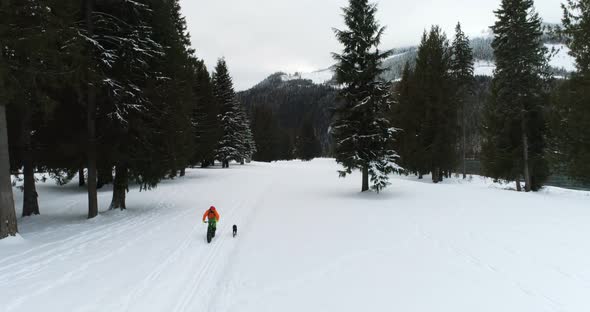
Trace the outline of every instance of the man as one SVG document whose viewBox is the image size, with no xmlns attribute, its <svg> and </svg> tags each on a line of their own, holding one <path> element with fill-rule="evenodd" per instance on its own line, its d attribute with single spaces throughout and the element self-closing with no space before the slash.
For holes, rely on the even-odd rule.
<svg viewBox="0 0 590 312">
<path fill-rule="evenodd" d="M 209 223 L 209 227 L 212 228 L 212 237 L 216 236 L 215 235 L 216 227 L 216 223 L 219 221 L 220 217 L 215 207 L 213 206 L 212 206 L 204 213 L 203 218 L 203 222 L 205 223 Z"/>
</svg>

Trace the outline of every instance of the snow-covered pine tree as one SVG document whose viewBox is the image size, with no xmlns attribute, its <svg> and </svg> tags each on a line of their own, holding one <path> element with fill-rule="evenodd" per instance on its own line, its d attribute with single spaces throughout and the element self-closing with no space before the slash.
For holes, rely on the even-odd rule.
<svg viewBox="0 0 590 312">
<path fill-rule="evenodd" d="M 343 8 L 346 30 L 335 30 L 337 39 L 343 44 L 344 48 L 341 54 L 334 53 L 333 57 L 338 62 L 336 66 L 336 80 L 343 86 L 340 94 L 344 103 L 335 112 L 331 128 L 335 143 L 334 152 L 337 162 L 344 166 L 339 175 L 343 177 L 358 169 L 362 171 L 362 192 L 369 190 L 369 175 L 371 178 L 372 188 L 378 192 L 388 185 L 388 175 L 401 169 L 396 163 L 398 156 L 393 149 L 394 135 L 397 131 L 386 117 L 386 113 L 391 103 L 391 88 L 389 84 L 381 81 L 379 77 L 383 72 L 382 61 L 392 55 L 392 51 L 380 51 L 379 46 L 385 28 L 378 24 L 375 17 L 377 10 L 376 4 L 369 4 L 367 0 L 350 0 L 348 7 Z"/>
<path fill-rule="evenodd" d="M 456 90 L 455 99 L 460 112 L 461 142 L 460 141 L 461 151 L 461 158 L 463 179 L 466 179 L 466 153 L 467 121 L 467 106 L 470 102 L 471 96 L 473 92 L 474 76 L 474 60 L 469 38 L 465 34 L 461 28 L 461 24 L 457 23 L 455 37 L 452 45 L 453 57 L 451 63 L 451 68 Z"/>
<path fill-rule="evenodd" d="M 159 75 L 149 67 L 164 56 L 164 50 L 162 45 L 154 41 L 152 27 L 152 10 L 145 1 L 122 2 L 96 7 L 109 18 L 98 19 L 96 35 L 102 47 L 112 55 L 109 65 L 101 71 L 110 79 L 96 91 L 104 98 L 99 109 L 98 132 L 100 136 L 101 155 L 98 160 L 101 168 L 111 176 L 115 166 L 115 176 L 113 182 L 113 191 L 110 209 L 126 209 L 126 195 L 129 179 L 144 181 L 151 170 L 145 171 L 144 163 L 154 159 L 154 149 L 144 137 L 154 134 L 145 122 L 146 116 L 160 114 L 155 110 L 147 91 Z"/>
<path fill-rule="evenodd" d="M 488 104 L 484 129 L 485 137 L 482 153 L 482 163 L 486 175 L 496 179 L 509 180 L 516 180 L 518 185 L 521 176 L 525 177 L 525 191 L 537 190 L 542 187 L 548 175 L 548 168 L 544 153 L 545 147 L 545 124 L 543 112 L 546 99 L 547 51 L 542 42 L 543 33 L 541 20 L 533 7 L 533 0 L 503 0 L 500 9 L 495 12 L 497 20 L 492 28 L 494 35 L 493 47 L 497 66 L 493 82 L 492 96 Z"/>
<path fill-rule="evenodd" d="M 238 119 L 240 127 L 240 133 L 242 140 L 239 151 L 239 159 L 235 159 L 243 165 L 245 161 L 250 162 L 253 156 L 256 151 L 256 146 L 253 135 L 251 129 L 251 124 L 247 115 L 242 105 L 238 101 Z"/>
<path fill-rule="evenodd" d="M 219 59 L 215 71 L 213 80 L 214 82 L 214 94 L 217 101 L 220 106 L 220 114 L 219 118 L 222 130 L 222 135 L 218 143 L 216 151 L 216 159 L 222 163 L 222 167 L 228 168 L 230 160 L 239 160 L 242 156 L 241 152 L 245 151 L 244 142 L 244 133 L 241 131 L 243 127 L 242 121 L 240 117 L 240 108 L 236 98 L 232 80 L 229 74 L 225 59 Z"/>
</svg>

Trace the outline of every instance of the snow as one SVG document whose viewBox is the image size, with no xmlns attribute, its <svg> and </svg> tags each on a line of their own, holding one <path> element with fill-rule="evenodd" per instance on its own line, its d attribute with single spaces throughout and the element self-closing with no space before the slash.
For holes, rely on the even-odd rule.
<svg viewBox="0 0 590 312">
<path fill-rule="evenodd" d="M 490 76 L 490 77 L 494 76 L 494 71 L 496 67 L 495 63 L 493 62 L 482 60 L 476 60 L 474 64 L 474 75 L 477 76 Z"/>
<path fill-rule="evenodd" d="M 299 72 L 292 74 L 283 74 L 281 77 L 283 81 L 288 81 L 302 79 L 306 80 L 310 80 L 316 84 L 323 84 L 328 83 L 332 80 L 334 75 L 334 71 L 330 68 L 326 69 L 310 72 L 305 73 Z"/>
<path fill-rule="evenodd" d="M 558 52 L 550 60 L 550 66 L 561 69 L 562 67 L 569 72 L 573 72 L 576 71 L 576 65 L 575 58 L 569 55 L 570 49 L 566 45 L 562 44 L 546 44 L 546 46 L 551 52 L 553 49 Z"/>
<path fill-rule="evenodd" d="M 92 220 L 85 220 L 86 194 L 74 184 L 59 187 L 50 183 L 39 183 L 38 189 L 42 215 L 19 220 L 22 238 L 0 243 L 0 311 L 298 311 L 494 311 L 589 311 L 590 305 L 587 296 L 590 289 L 590 251 L 586 248 L 590 230 L 590 192 L 547 188 L 538 193 L 519 193 L 509 190 L 514 185 L 499 185 L 478 176 L 468 180 L 450 179 L 437 185 L 411 177 L 394 177 L 391 187 L 380 193 L 359 193 L 361 180 L 358 174 L 339 180 L 335 162 L 329 158 L 306 162 L 255 163 L 223 169 L 188 169 L 186 177 L 165 182 L 153 191 L 139 193 L 135 186 L 128 195 L 127 211 L 106 212 L 111 194 L 107 188 L 99 193 L 102 215 Z M 203 213 L 213 203 L 221 214 L 217 236 L 209 246 L 205 241 L 206 225 L 200 222 Z M 232 224 L 238 225 L 238 237 L 232 238 Z M 22 203 L 21 193 L 15 189 L 18 205 Z"/>
<path fill-rule="evenodd" d="M 556 54 L 551 56 L 549 60 L 549 66 L 559 69 L 564 69 L 569 72 L 573 72 L 576 71 L 576 64 L 575 59 L 569 53 L 570 49 L 566 45 L 562 44 L 545 44 L 546 48 L 550 51 L 556 50 Z M 482 76 L 493 76 L 496 67 L 494 62 L 487 61 L 483 60 L 476 60 L 474 66 L 474 74 Z M 561 78 L 560 76 L 555 78 Z"/>
</svg>

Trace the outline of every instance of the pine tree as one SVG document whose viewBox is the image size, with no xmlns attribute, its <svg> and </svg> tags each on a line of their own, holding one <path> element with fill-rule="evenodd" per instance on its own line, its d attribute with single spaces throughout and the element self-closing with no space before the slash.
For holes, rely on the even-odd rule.
<svg viewBox="0 0 590 312">
<path fill-rule="evenodd" d="M 388 175 L 401 169 L 396 163 L 398 156 L 393 149 L 394 135 L 397 129 L 392 126 L 386 116 L 391 104 L 391 93 L 389 84 L 379 80 L 379 76 L 383 72 L 382 61 L 392 55 L 392 51 L 380 52 L 379 45 L 385 28 L 380 26 L 375 18 L 377 10 L 376 4 L 369 4 L 367 0 L 349 0 L 349 6 L 343 9 L 345 22 L 348 30 L 335 30 L 337 39 L 344 45 L 343 53 L 339 54 L 334 53 L 333 56 L 338 63 L 336 67 L 336 81 L 343 86 L 340 95 L 344 102 L 335 113 L 332 125 L 332 132 L 335 142 L 335 154 L 337 162 L 343 165 L 340 176 L 344 177 L 357 169 L 362 171 L 362 192 L 369 190 L 369 176 L 371 176 L 372 188 L 378 192 L 388 185 Z"/>
<path fill-rule="evenodd" d="M 452 46 L 453 56 L 451 64 L 451 68 L 456 90 L 455 99 L 460 110 L 461 144 L 460 142 L 463 180 L 466 178 L 466 167 L 467 123 L 467 106 L 473 93 L 474 75 L 474 59 L 469 39 L 462 30 L 459 22 L 456 27 L 456 32 L 455 39 Z"/>
<path fill-rule="evenodd" d="M 233 87 L 233 83 L 228 71 L 226 63 L 224 59 L 220 59 L 217 64 L 214 76 L 214 94 L 216 99 L 220 106 L 220 120 L 223 133 L 216 149 L 216 159 L 219 160 L 224 168 L 228 168 L 230 160 L 240 160 L 243 155 L 241 153 L 245 148 L 242 141 L 243 137 L 242 129 L 243 125 L 240 119 L 240 108 L 235 95 Z"/>
<path fill-rule="evenodd" d="M 264 106 L 260 106 L 255 108 L 253 112 L 253 135 L 256 146 L 256 151 L 253 155 L 253 160 L 257 161 L 268 162 L 280 160 L 290 159 L 288 152 L 291 148 L 288 134 L 284 130 L 279 127 L 278 121 L 271 109 Z"/>
<path fill-rule="evenodd" d="M 404 168 L 406 173 L 412 173 L 420 176 L 419 159 L 423 154 L 418 153 L 418 138 L 420 123 L 422 119 L 422 114 L 416 102 L 416 86 L 415 75 L 411 67 L 410 62 L 406 62 L 402 74 L 401 81 L 396 85 L 397 99 L 391 113 L 391 119 L 403 130 L 398 133 L 395 146 L 400 156 L 399 164 Z"/>
<path fill-rule="evenodd" d="M 448 177 L 449 172 L 456 166 L 457 111 L 456 104 L 453 100 L 454 88 L 450 74 L 451 52 L 447 38 L 438 26 L 433 26 L 429 33 L 425 33 L 418 51 L 415 73 L 415 83 L 416 93 L 413 100 L 419 121 L 416 138 L 418 142 L 415 154 L 418 163 L 417 168 L 420 174 L 432 173 L 432 179 L 435 184 L 442 181 L 445 173 Z"/>
<path fill-rule="evenodd" d="M 562 5 L 564 13 L 563 19 L 564 33 L 571 54 L 576 60 L 577 71 L 570 79 L 559 86 L 554 97 L 554 109 L 552 113 L 552 133 L 557 151 L 559 165 L 563 164 L 568 175 L 575 179 L 586 182 L 590 181 L 590 128 L 588 124 L 590 116 L 590 1 L 584 0 L 569 0 Z"/>
<path fill-rule="evenodd" d="M 42 103 L 46 97 L 45 90 L 41 87 L 51 67 L 51 63 L 58 53 L 54 45 L 56 31 L 49 1 L 24 1 L 16 3 L 10 3 L 7 8 L 0 11 L 0 19 L 4 21 L 5 25 L 0 31 L 3 53 L 7 63 L 7 75 L 9 86 L 14 92 L 8 112 L 9 120 L 16 117 L 18 123 L 11 130 L 15 130 L 10 141 L 11 159 L 13 166 L 19 170 L 23 168 L 24 191 L 22 216 L 27 216 L 39 214 L 39 208 L 34 175 L 35 167 L 34 124 L 34 117 L 49 105 Z"/>
<path fill-rule="evenodd" d="M 526 191 L 537 190 L 542 186 L 548 175 L 548 167 L 544 156 L 545 144 L 545 125 L 543 113 L 543 104 L 546 100 L 545 80 L 547 71 L 546 49 L 542 43 L 542 25 L 538 14 L 534 12 L 532 0 L 503 0 L 500 9 L 496 11 L 497 21 L 492 28 L 495 35 L 493 46 L 497 66 L 493 83 L 492 95 L 486 111 L 485 138 L 482 157 L 485 173 L 495 179 L 516 180 L 519 186 L 520 175 L 524 177 Z"/>
<path fill-rule="evenodd" d="M 193 120 L 195 144 L 195 152 L 192 162 L 193 166 L 199 164 L 204 168 L 212 165 L 215 159 L 215 149 L 220 136 L 220 132 L 218 116 L 218 106 L 213 94 L 213 84 L 211 78 L 203 61 L 199 61 L 196 67 L 196 75 L 195 88 L 194 92 L 196 96 L 195 101 L 195 106 L 193 110 Z"/>
<path fill-rule="evenodd" d="M 570 49 L 570 54 L 575 58 L 578 71 L 581 75 L 586 76 L 590 75 L 590 0 L 567 0 L 566 4 L 562 4 L 563 14 L 563 22 L 565 38 Z"/>
<path fill-rule="evenodd" d="M 106 41 L 102 46 L 114 55 L 109 69 L 104 72 L 110 76 L 108 83 L 97 90 L 101 103 L 98 116 L 99 133 L 101 138 L 98 142 L 101 152 L 98 159 L 100 169 L 98 173 L 106 173 L 110 179 L 114 168 L 113 191 L 110 209 L 126 209 L 126 196 L 129 180 L 139 177 L 144 181 L 152 173 L 142 164 L 153 159 L 154 155 L 153 148 L 145 138 L 154 134 L 144 121 L 155 113 L 152 101 L 148 96 L 147 88 L 156 80 L 158 75 L 150 69 L 150 65 L 159 61 L 164 54 L 163 47 L 153 40 L 152 21 L 152 10 L 147 4 L 139 2 L 121 2 L 116 5 L 112 4 L 107 7 L 99 7 L 100 11 L 109 15 L 113 20 L 107 23 L 113 27 L 98 27 L 97 36 L 110 38 L 110 42 Z M 152 180 L 152 186 L 156 183 Z"/>
<path fill-rule="evenodd" d="M 256 151 L 256 146 L 253 134 L 251 130 L 251 124 L 249 119 L 243 107 L 238 103 L 238 113 L 239 133 L 241 137 L 241 144 L 238 150 L 239 155 L 239 159 L 236 159 L 242 164 L 244 164 L 244 161 L 250 162 L 253 156 Z"/>
<path fill-rule="evenodd" d="M 296 157 L 304 161 L 309 161 L 321 155 L 321 148 L 320 143 L 316 135 L 315 130 L 313 127 L 313 124 L 310 118 L 306 118 L 296 140 Z"/>
</svg>

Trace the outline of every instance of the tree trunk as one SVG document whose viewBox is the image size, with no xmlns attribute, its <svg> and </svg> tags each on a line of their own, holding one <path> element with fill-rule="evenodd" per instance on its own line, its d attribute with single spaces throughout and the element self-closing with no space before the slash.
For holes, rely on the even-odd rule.
<svg viewBox="0 0 590 312">
<path fill-rule="evenodd" d="M 88 52 L 87 58 L 88 62 L 87 67 L 87 103 L 87 117 L 88 139 L 88 144 L 87 148 L 88 152 L 87 158 L 88 162 L 88 219 L 98 216 L 97 182 L 96 139 L 96 91 L 93 82 L 92 63 L 93 65 L 92 47 L 88 47 L 87 54 Z M 94 35 L 94 27 L 92 18 L 94 7 L 94 0 L 86 0 L 86 13 L 85 15 L 88 37 L 92 38 Z"/>
<path fill-rule="evenodd" d="M 112 200 L 110 205 L 109 210 L 118 209 L 122 210 L 126 209 L 126 202 L 125 204 L 126 197 L 126 193 L 128 189 L 128 168 L 124 165 L 120 164 L 115 167 L 115 177 L 113 185 L 113 193 Z"/>
<path fill-rule="evenodd" d="M 36 190 L 35 183 L 34 171 L 32 162 L 30 152 L 26 152 L 23 156 L 23 164 L 24 182 L 23 203 L 23 207 L 22 216 L 39 215 L 38 194 Z"/>
<path fill-rule="evenodd" d="M 97 174 L 96 172 L 97 178 L 97 190 L 100 189 L 102 189 L 105 184 L 107 184 L 107 183 L 104 178 L 104 173 L 102 168 L 100 169 L 97 168 Z"/>
<path fill-rule="evenodd" d="M 32 151 L 31 134 L 31 113 L 27 107 L 27 110 L 24 114 L 22 129 L 23 141 L 23 169 L 24 181 L 23 204 L 22 216 L 39 215 L 38 195 L 35 187 L 34 166 Z"/>
<path fill-rule="evenodd" d="M 184 177 L 186 174 L 186 168 L 182 168 L 180 171 L 180 177 Z"/>
<path fill-rule="evenodd" d="M 364 166 L 362 169 L 362 192 L 368 191 L 369 189 L 369 170 L 368 166 Z"/>
<path fill-rule="evenodd" d="M 531 182 L 531 177 L 529 169 L 529 165 L 528 144 L 528 138 L 526 130 L 526 126 L 524 118 L 524 116 L 521 122 L 522 139 L 523 149 L 523 160 L 524 172 L 525 186 L 525 190 L 526 192 L 530 192 L 532 187 Z"/>
<path fill-rule="evenodd" d="M 466 127 L 466 123 L 465 104 L 465 100 L 463 100 L 462 103 L 462 169 L 463 179 L 466 179 Z"/>
<path fill-rule="evenodd" d="M 10 173 L 10 167 L 8 143 L 6 114 L 5 105 L 0 104 L 0 239 L 10 236 L 15 236 L 18 231 L 17 224 L 16 213 L 14 203 Z"/>
<path fill-rule="evenodd" d="M 435 182 L 435 184 L 439 182 L 439 178 L 440 170 L 438 168 L 434 168 L 432 171 L 432 180 L 434 184 Z"/>
<path fill-rule="evenodd" d="M 81 187 L 85 186 L 85 180 L 84 171 L 84 167 L 81 165 L 79 169 L 78 177 L 79 179 L 79 187 Z"/>
<path fill-rule="evenodd" d="M 519 192 L 523 191 L 522 190 L 520 179 L 520 176 L 518 175 L 515 180 L 516 184 L 516 190 Z"/>
</svg>

